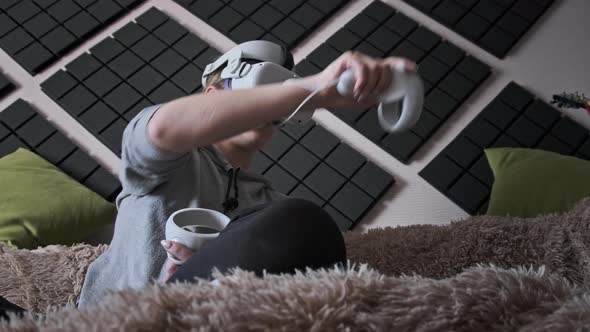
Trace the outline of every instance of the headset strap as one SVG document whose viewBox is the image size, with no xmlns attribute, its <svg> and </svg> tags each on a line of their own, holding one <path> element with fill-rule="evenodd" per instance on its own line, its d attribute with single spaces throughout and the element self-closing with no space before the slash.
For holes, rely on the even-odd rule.
<svg viewBox="0 0 590 332">
<path fill-rule="evenodd" d="M 236 46 L 224 54 L 214 62 L 207 65 L 202 76 L 202 85 L 205 86 L 207 78 L 210 74 L 224 66 L 226 66 L 222 72 L 222 78 L 239 78 L 241 75 L 247 64 L 241 62 L 244 57 L 260 61 L 268 61 L 276 63 L 285 67 L 292 67 L 293 65 L 292 55 L 283 47 L 272 42 L 266 41 L 251 41 Z M 273 47 L 280 47 L 280 52 L 272 52 L 275 54 L 266 54 L 264 50 L 264 43 L 273 44 Z M 281 57 L 283 64 L 277 63 Z"/>
</svg>

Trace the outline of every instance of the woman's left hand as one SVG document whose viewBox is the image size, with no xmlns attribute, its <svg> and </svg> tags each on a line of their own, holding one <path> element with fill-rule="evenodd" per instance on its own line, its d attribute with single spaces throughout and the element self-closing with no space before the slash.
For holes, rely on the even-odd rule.
<svg viewBox="0 0 590 332">
<path fill-rule="evenodd" d="M 161 243 L 162 247 L 169 253 L 184 263 L 193 255 L 193 251 L 189 248 L 177 242 L 166 240 L 162 240 Z M 168 264 L 167 273 L 164 279 L 164 282 L 167 282 L 170 278 L 181 265 L 176 264 L 168 259 L 167 260 L 166 264 Z"/>
</svg>

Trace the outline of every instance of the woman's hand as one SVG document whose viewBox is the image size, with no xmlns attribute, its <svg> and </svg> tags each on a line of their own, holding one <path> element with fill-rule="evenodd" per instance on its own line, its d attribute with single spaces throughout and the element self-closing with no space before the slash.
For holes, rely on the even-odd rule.
<svg viewBox="0 0 590 332">
<path fill-rule="evenodd" d="M 416 71 L 416 64 L 407 59 L 395 57 L 379 58 L 373 58 L 364 54 L 352 51 L 348 51 L 335 60 L 321 72 L 309 78 L 316 87 L 323 86 L 340 77 L 341 74 L 348 69 L 353 70 L 356 81 L 352 96 L 341 96 L 335 86 L 320 93 L 322 107 L 333 109 L 360 108 L 364 109 L 374 105 L 378 96 L 386 90 L 390 85 L 392 77 L 391 71 L 391 67 L 396 66 L 403 66 L 404 70 L 411 71 Z"/>
<path fill-rule="evenodd" d="M 187 260 L 193 255 L 193 251 L 187 247 L 177 242 L 166 240 L 162 240 L 161 244 L 166 251 L 184 263 Z M 167 269 L 167 273 L 164 279 L 164 282 L 167 282 L 169 279 L 180 266 L 167 259 L 166 264 L 168 265 Z"/>
</svg>

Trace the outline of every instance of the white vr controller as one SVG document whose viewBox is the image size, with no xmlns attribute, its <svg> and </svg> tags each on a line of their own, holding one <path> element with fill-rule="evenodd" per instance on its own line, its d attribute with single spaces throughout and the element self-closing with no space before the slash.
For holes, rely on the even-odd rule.
<svg viewBox="0 0 590 332">
<path fill-rule="evenodd" d="M 385 92 L 378 99 L 379 105 L 377 110 L 379 123 L 384 130 L 390 133 L 398 133 L 411 129 L 418 121 L 421 115 L 424 102 L 424 85 L 418 73 L 406 71 L 402 62 L 397 66 L 392 67 L 392 82 Z M 305 116 L 298 116 L 298 112 L 307 101 L 314 95 L 327 88 L 336 86 L 338 92 L 343 96 L 352 96 L 356 80 L 353 71 L 349 69 L 343 73 L 338 79 L 331 82 L 324 86 L 316 88 L 303 85 L 299 79 L 289 79 L 287 82 L 303 87 L 312 92 L 291 115 L 284 122 L 292 121 L 293 118 L 297 122 L 310 118 L 314 112 L 304 112 Z"/>
<path fill-rule="evenodd" d="M 165 235 L 167 240 L 173 241 L 182 244 L 196 253 L 203 245 L 217 237 L 219 233 L 229 224 L 230 218 L 222 213 L 214 210 L 202 208 L 186 208 L 174 212 L 168 219 L 165 226 Z M 178 265 L 184 263 L 169 253 L 167 253 L 169 260 Z"/>
<path fill-rule="evenodd" d="M 424 87 L 421 77 L 415 72 L 409 72 L 403 69 L 403 63 L 398 66 L 392 67 L 392 81 L 387 91 L 377 99 L 380 103 L 377 110 L 379 123 L 384 130 L 390 133 L 397 133 L 411 129 L 418 121 L 422 112 L 424 101 Z M 352 95 L 356 80 L 354 74 L 351 70 L 347 70 L 339 78 L 337 84 L 337 90 L 341 95 L 346 96 Z"/>
</svg>

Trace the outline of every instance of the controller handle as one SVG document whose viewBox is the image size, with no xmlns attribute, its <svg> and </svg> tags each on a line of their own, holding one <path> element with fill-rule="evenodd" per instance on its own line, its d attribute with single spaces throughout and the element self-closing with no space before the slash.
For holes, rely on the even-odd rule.
<svg viewBox="0 0 590 332">
<path fill-rule="evenodd" d="M 378 119 L 381 126 L 384 130 L 390 133 L 397 133 L 411 129 L 418 121 L 422 112 L 424 101 L 424 87 L 421 77 L 415 72 L 408 72 L 396 67 L 392 67 L 392 81 L 388 89 L 377 99 L 380 103 L 378 107 Z M 337 84 L 337 90 L 341 95 L 346 96 L 352 95 L 356 79 L 352 70 L 348 70 L 341 74 Z"/>
</svg>

